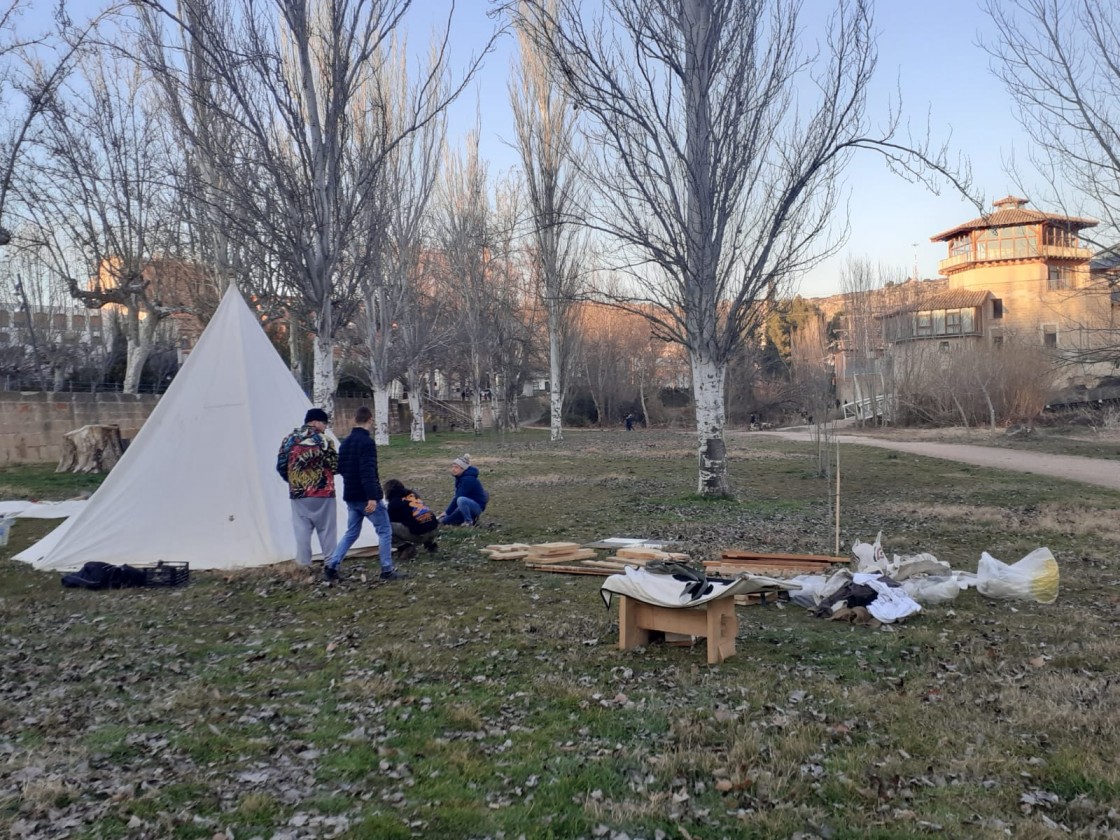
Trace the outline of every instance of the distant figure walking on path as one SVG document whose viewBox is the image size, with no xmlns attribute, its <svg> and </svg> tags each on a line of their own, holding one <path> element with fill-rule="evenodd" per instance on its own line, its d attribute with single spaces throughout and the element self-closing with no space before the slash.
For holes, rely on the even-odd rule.
<svg viewBox="0 0 1120 840">
<path fill-rule="evenodd" d="M 339 569 L 342 559 L 360 535 L 363 520 L 368 519 L 374 527 L 379 540 L 380 580 L 394 580 L 408 577 L 395 569 L 392 560 L 392 531 L 379 477 L 376 445 L 370 433 L 373 425 L 373 413 L 367 406 L 360 406 L 355 413 L 355 426 L 341 445 L 339 453 L 339 472 L 344 482 L 344 498 L 348 513 L 347 530 L 324 569 L 325 580 L 339 580 Z"/>
<path fill-rule="evenodd" d="M 296 548 L 295 561 L 302 567 L 309 568 L 311 563 L 311 536 L 313 531 L 317 533 L 324 558 L 328 558 L 335 552 L 337 521 L 334 481 L 334 474 L 338 467 L 339 457 L 333 442 L 325 433 L 329 418 L 328 414 L 320 408 L 312 408 L 306 412 L 304 424 L 285 437 L 278 452 L 276 467 L 278 474 L 288 485 Z"/>
<path fill-rule="evenodd" d="M 634 416 L 632 413 L 628 413 L 624 418 L 625 426 L 626 431 L 633 431 L 634 420 Z"/>
<path fill-rule="evenodd" d="M 488 504 L 489 495 L 482 485 L 477 468 L 470 465 L 470 454 L 465 454 L 452 461 L 451 472 L 455 479 L 455 488 L 454 495 L 446 510 L 439 518 L 440 523 L 449 526 L 466 525 L 477 525 L 479 517 Z"/>
</svg>

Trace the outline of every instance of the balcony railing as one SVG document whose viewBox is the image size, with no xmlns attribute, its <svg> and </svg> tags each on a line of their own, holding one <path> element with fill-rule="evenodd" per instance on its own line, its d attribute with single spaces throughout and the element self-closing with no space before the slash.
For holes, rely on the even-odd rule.
<svg viewBox="0 0 1120 840">
<path fill-rule="evenodd" d="M 996 247 L 989 243 L 981 243 L 985 248 L 982 254 L 974 250 L 967 254 L 957 254 L 939 262 L 939 272 L 944 274 L 965 265 L 978 264 L 1015 259 L 1058 259 L 1088 261 L 1092 256 L 1092 251 L 1088 248 L 1069 246 L 1048 245 L 1038 246 L 1031 243 L 1025 247 Z"/>
</svg>

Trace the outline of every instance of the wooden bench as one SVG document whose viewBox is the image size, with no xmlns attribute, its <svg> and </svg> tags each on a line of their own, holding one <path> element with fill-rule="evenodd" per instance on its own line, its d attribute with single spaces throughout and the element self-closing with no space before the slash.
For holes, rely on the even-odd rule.
<svg viewBox="0 0 1120 840">
<path fill-rule="evenodd" d="M 691 608 L 672 608 L 654 605 L 619 594 L 619 650 L 626 650 L 649 644 L 651 631 L 656 631 L 692 637 L 704 637 L 707 641 L 707 660 L 709 664 L 718 664 L 734 654 L 738 626 L 734 597 L 730 596 L 709 601 L 700 606 Z"/>
</svg>

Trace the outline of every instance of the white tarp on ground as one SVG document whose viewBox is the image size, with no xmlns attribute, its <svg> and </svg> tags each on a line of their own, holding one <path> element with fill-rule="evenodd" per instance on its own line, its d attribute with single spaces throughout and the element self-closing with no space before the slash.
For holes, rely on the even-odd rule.
<svg viewBox="0 0 1120 840">
<path fill-rule="evenodd" d="M 192 353 L 130 446 L 82 510 L 15 558 L 45 570 L 73 571 L 92 560 L 116 564 L 188 561 L 192 569 L 238 568 L 260 566 L 292 559 L 296 553 L 286 486 L 275 471 L 276 455 L 283 437 L 301 423 L 310 403 L 236 289 L 231 286 Z M 346 524 L 341 481 L 337 481 L 340 537 Z M 366 525 L 356 547 L 377 544 L 372 528 Z"/>
<path fill-rule="evenodd" d="M 67 518 L 79 512 L 87 503 L 88 499 L 71 499 L 57 502 L 6 501 L 0 502 L 0 516 L 8 516 L 25 519 L 40 519 Z"/>
</svg>

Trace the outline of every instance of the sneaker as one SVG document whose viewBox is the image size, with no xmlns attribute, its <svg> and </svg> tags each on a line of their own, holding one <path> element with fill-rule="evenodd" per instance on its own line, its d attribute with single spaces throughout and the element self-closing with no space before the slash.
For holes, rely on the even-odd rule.
<svg viewBox="0 0 1120 840">
<path fill-rule="evenodd" d="M 425 547 L 429 553 L 434 553 L 438 551 L 438 541 L 433 540 L 425 544 Z"/>
<path fill-rule="evenodd" d="M 385 581 L 401 580 L 410 578 L 412 576 L 395 568 L 388 570 L 383 570 L 380 574 L 380 580 Z"/>
<path fill-rule="evenodd" d="M 323 579 L 328 582 L 337 582 L 341 581 L 341 577 L 337 567 L 325 566 L 324 569 Z"/>
</svg>

